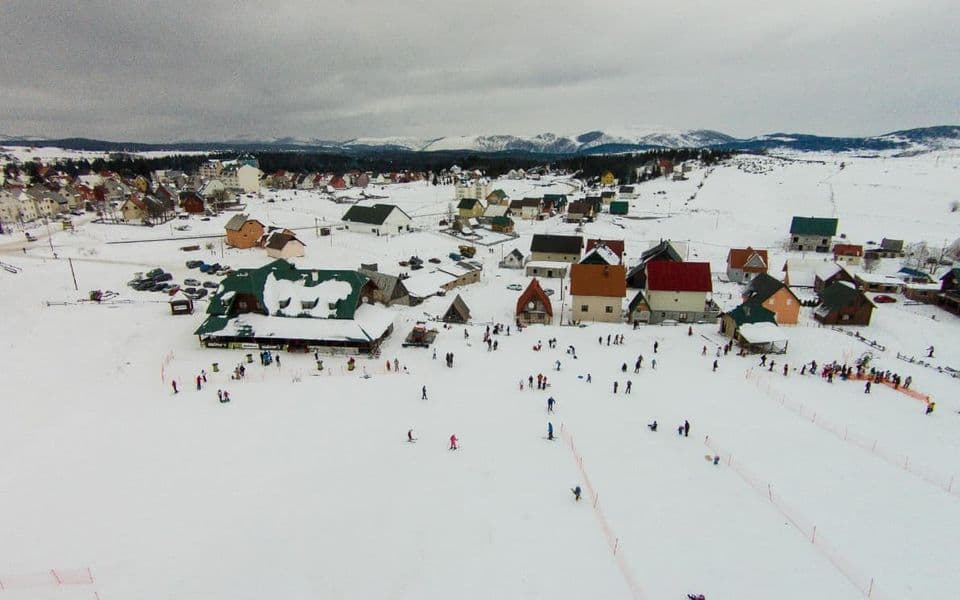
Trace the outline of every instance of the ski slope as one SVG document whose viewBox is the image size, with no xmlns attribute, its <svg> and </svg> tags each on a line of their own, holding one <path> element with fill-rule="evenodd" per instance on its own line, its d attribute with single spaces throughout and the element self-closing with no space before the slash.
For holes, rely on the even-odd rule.
<svg viewBox="0 0 960 600">
<path fill-rule="evenodd" d="M 185 254 L 182 240 L 113 244 L 107 242 L 220 233 L 227 214 L 218 221 L 190 220 L 191 230 L 86 224 L 24 247 L 18 236 L 0 238 L 3 261 L 23 268 L 19 274 L 0 271 L 4 370 L 0 438 L 0 531 L 0 584 L 52 569 L 90 569 L 92 583 L 14 585 L 0 593 L 12 599 L 61 598 L 490 598 L 680 598 L 699 592 L 710 598 L 954 598 L 960 578 L 951 558 L 960 551 L 957 473 L 958 379 L 896 359 L 897 352 L 920 357 L 934 344 L 934 365 L 960 367 L 957 318 L 930 306 L 879 305 L 863 335 L 887 347 L 882 353 L 848 335 L 813 326 L 806 308 L 802 324 L 785 330 L 790 346 L 770 373 L 755 357 L 717 356 L 717 325 L 638 328 L 614 324 L 538 327 L 499 336 L 495 353 L 480 342 L 488 322 L 512 324 L 516 295 L 505 286 L 528 281 L 520 272 L 497 269 L 496 262 L 514 246 L 527 251 L 532 232 L 573 233 L 574 226 L 555 221 L 519 222 L 518 240 L 477 251 L 486 268 L 481 283 L 458 289 L 474 316 L 471 326 L 441 330 L 433 351 L 399 346 L 414 321 L 445 312 L 453 294 L 413 307 L 396 307 L 395 331 L 380 356 L 349 372 L 344 357 L 326 357 L 320 374 L 311 356 L 282 355 L 282 367 L 248 364 L 245 381 L 228 378 L 243 352 L 199 348 L 192 333 L 204 316 L 172 317 L 162 296 L 125 288 L 133 272 L 161 265 L 181 280 L 194 274 L 182 262 L 199 257 L 238 267 L 265 263 L 262 252 L 213 247 Z M 659 180 L 642 184 L 631 217 L 587 224 L 583 235 L 627 240 L 628 263 L 659 238 L 690 240 L 690 259 L 709 260 L 718 274 L 730 245 L 769 248 L 774 273 L 788 255 L 781 248 L 792 214 L 835 215 L 852 243 L 888 237 L 939 244 L 956 236 L 958 215 L 948 211 L 960 154 L 948 153 L 872 160 L 834 154 L 771 160 L 764 173 L 747 172 L 741 157 L 680 182 Z M 453 188 L 412 183 L 383 191 L 415 218 L 416 234 L 378 238 L 337 230 L 329 238 L 315 236 L 316 224 L 334 224 L 346 208 L 303 191 L 270 193 L 249 200 L 252 214 L 297 229 L 308 248 L 299 265 L 350 268 L 377 261 L 386 272 L 408 255 L 445 257 L 462 242 L 437 231 L 436 223 L 451 202 Z M 891 389 L 799 375 L 801 363 L 851 362 L 870 350 L 878 367 L 913 376 L 913 387 L 934 398 L 938 410 L 925 416 L 922 402 Z M 570 190 L 559 181 L 496 181 L 512 197 Z M 117 289 L 122 303 L 78 302 L 91 289 Z M 555 305 L 570 301 L 559 280 L 545 280 Z M 519 389 L 521 379 L 546 374 L 548 390 Z M 734 302 L 738 287 L 716 280 L 720 303 Z M 387 372 L 385 361 L 396 357 L 408 373 Z M 193 377 L 207 371 L 206 389 L 196 392 Z M 216 389 L 230 390 L 231 404 L 217 403 Z M 72 257 L 80 291 L 75 291 L 66 257 Z M 584 485 L 584 500 L 574 503 L 570 488 Z M 446 450 L 451 433 L 461 439 L 461 450 Z M 676 435 L 684 419 L 692 424 L 689 438 Z M 624 334 L 624 345 L 607 345 L 606 336 Z M 555 414 L 546 414 L 547 397 L 558 400 Z M 455 353 L 454 368 L 443 366 L 446 352 Z M 550 421 L 559 439 L 544 440 Z M 403 441 L 412 427 L 417 443 Z"/>
</svg>

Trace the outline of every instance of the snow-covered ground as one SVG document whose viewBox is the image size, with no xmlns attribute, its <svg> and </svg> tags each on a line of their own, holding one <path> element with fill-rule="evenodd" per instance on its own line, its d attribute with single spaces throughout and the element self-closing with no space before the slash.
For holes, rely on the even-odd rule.
<svg viewBox="0 0 960 600">
<path fill-rule="evenodd" d="M 125 287 L 134 272 L 160 265 L 181 279 L 195 275 L 183 262 L 196 257 L 241 267 L 266 263 L 263 251 L 225 249 L 215 237 L 230 214 L 206 222 L 195 218 L 153 228 L 82 223 L 74 233 L 34 228 L 38 243 L 0 237 L 0 260 L 23 268 L 17 275 L 0 269 L 3 382 L 0 461 L 0 581 L 8 598 L 124 598 L 680 598 L 702 592 L 709 598 L 954 598 L 960 582 L 952 557 L 960 553 L 960 481 L 952 485 L 960 442 L 956 378 L 896 359 L 897 352 L 920 357 L 935 345 L 934 365 L 960 367 L 957 318 L 930 306 L 880 304 L 863 336 L 887 347 L 881 352 L 845 334 L 813 326 L 807 311 L 800 326 L 786 329 L 790 349 L 770 373 L 754 357 L 720 356 L 718 372 L 711 369 L 721 339 L 715 325 L 633 328 L 614 324 L 538 327 L 499 336 L 497 352 L 479 343 L 488 322 L 511 324 L 517 294 L 505 286 L 528 281 L 519 271 L 497 269 L 497 261 L 514 247 L 528 251 L 531 233 L 572 233 L 575 226 L 553 220 L 520 224 L 517 240 L 478 249 L 485 268 L 481 283 L 458 289 L 472 312 L 473 325 L 440 330 L 435 361 L 430 350 L 399 347 L 414 321 L 445 312 L 452 295 L 396 311 L 396 330 L 378 359 L 360 359 L 371 378 L 347 371 L 344 358 L 328 357 L 320 375 L 311 356 L 282 355 L 282 367 L 249 364 L 244 382 L 228 378 L 244 353 L 199 348 L 192 333 L 204 316 L 172 317 L 161 296 Z M 679 182 L 660 180 L 643 184 L 627 218 L 600 217 L 583 235 L 626 240 L 629 263 L 661 237 L 689 241 L 689 259 L 708 260 L 719 275 L 730 246 L 767 248 L 778 274 L 791 215 L 836 216 L 851 243 L 890 237 L 939 244 L 956 238 L 960 216 L 947 208 L 957 189 L 960 152 L 870 160 L 834 155 L 796 155 L 791 160 L 739 158 Z M 385 187 L 381 192 L 413 216 L 418 233 L 380 238 L 335 229 L 331 237 L 317 236 L 317 225 L 335 224 L 347 207 L 303 191 L 271 192 L 246 199 L 253 215 L 296 230 L 308 247 L 300 266 L 354 268 L 371 261 L 392 272 L 409 255 L 446 258 L 462 242 L 437 230 L 453 196 L 452 188 L 418 184 Z M 913 387 L 937 401 L 937 411 L 925 416 L 923 402 L 881 386 L 864 395 L 862 384 L 799 375 L 802 362 L 852 361 L 868 350 L 879 367 L 913 377 Z M 564 182 L 497 181 L 512 197 L 570 191 Z M 58 586 L 50 570 L 88 569 L 94 582 Z M 79 301 L 91 289 L 117 290 L 123 303 L 99 304 Z M 541 373 L 550 379 L 547 391 L 520 389 L 520 381 Z M 732 302 L 739 288 L 716 280 L 718 301 Z M 570 302 L 559 281 L 552 280 L 554 303 Z M 409 374 L 388 373 L 384 361 L 396 357 Z M 191 383 L 202 368 L 210 379 L 200 392 Z M 216 389 L 230 390 L 231 404 L 217 403 Z M 462 450 L 447 451 L 450 434 L 460 437 Z M 559 440 L 545 441 L 547 422 L 553 422 Z M 584 486 L 584 500 L 576 504 L 569 489 Z M 675 432 L 685 419 L 691 423 L 689 438 Z M 624 334 L 624 345 L 606 345 L 610 335 Z M 557 399 L 556 414 L 546 414 L 547 396 Z M 447 351 L 456 355 L 452 370 L 441 361 Z M 79 290 L 75 291 L 67 257 L 72 258 Z M 419 441 L 404 442 L 411 427 Z"/>
</svg>

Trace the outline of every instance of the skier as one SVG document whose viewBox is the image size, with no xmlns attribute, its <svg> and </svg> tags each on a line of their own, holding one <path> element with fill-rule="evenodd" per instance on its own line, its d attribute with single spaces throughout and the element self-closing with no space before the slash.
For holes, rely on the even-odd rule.
<svg viewBox="0 0 960 600">
<path fill-rule="evenodd" d="M 767 355 L 763 354 L 760 359 L 761 360 L 760 365 L 761 366 L 766 366 Z"/>
<path fill-rule="evenodd" d="M 656 432 L 657 430 L 658 425 L 656 420 L 655 420 L 647 425 L 649 429 L 653 432 Z"/>
<path fill-rule="evenodd" d="M 624 363 L 622 363 L 621 371 L 624 373 L 628 372 L 627 371 L 627 365 L 624 361 Z"/>
<path fill-rule="evenodd" d="M 222 403 L 223 401 L 223 391 L 219 389 L 217 390 L 218 400 Z"/>
<path fill-rule="evenodd" d="M 707 348 L 705 344 L 702 349 L 702 355 L 705 356 L 707 352 Z"/>
<path fill-rule="evenodd" d="M 437 354 L 435 347 L 433 350 L 432 359 L 435 360 L 436 360 Z"/>
<path fill-rule="evenodd" d="M 171 381 L 174 394 L 177 394 L 178 392 L 177 384 L 175 380 L 173 380 Z"/>
<path fill-rule="evenodd" d="M 687 437 L 689 436 L 690 425 L 688 420 L 685 420 L 684 423 L 683 428 L 684 432 L 684 436 Z"/>
<path fill-rule="evenodd" d="M 224 390 L 223 395 L 222 403 L 229 403 L 230 401 L 230 396 L 228 391 Z"/>
<path fill-rule="evenodd" d="M 688 336 L 692 336 L 693 334 L 692 330 L 692 326 L 688 326 Z"/>
<path fill-rule="evenodd" d="M 607 339 L 607 346 L 610 346 L 611 340 L 611 336 L 612 335 L 608 334 Z"/>
<path fill-rule="evenodd" d="M 788 375 L 788 364 L 784 364 L 783 369 L 783 375 L 786 376 Z"/>
<path fill-rule="evenodd" d="M 547 411 L 548 413 L 552 413 L 554 412 L 554 408 L 555 400 L 553 397 L 549 397 L 547 403 Z"/>
<path fill-rule="evenodd" d="M 206 383 L 207 381 L 206 373 L 204 369 L 202 369 L 201 372 L 201 376 L 203 383 Z"/>
<path fill-rule="evenodd" d="M 870 394 L 871 388 L 871 383 L 872 382 L 868 381 L 865 384 L 864 394 Z"/>
<path fill-rule="evenodd" d="M 458 448 L 458 439 L 454 433 L 450 437 L 450 445 L 449 450 L 457 450 Z"/>
<path fill-rule="evenodd" d="M 654 353 L 657 353 L 658 349 L 658 341 L 655 341 L 654 344 L 653 349 Z"/>
<path fill-rule="evenodd" d="M 656 368 L 657 362 L 656 358 L 652 359 L 651 364 L 652 369 L 655 370 Z"/>
<path fill-rule="evenodd" d="M 618 383 L 616 380 L 613 385 L 613 393 L 616 394 L 618 390 Z"/>
<path fill-rule="evenodd" d="M 579 485 L 578 485 L 570 491 L 574 492 L 573 493 L 575 498 L 575 501 L 579 502 L 581 498 L 581 489 Z"/>
<path fill-rule="evenodd" d="M 414 439 L 412 432 L 412 429 L 409 429 L 407 435 L 407 441 L 411 443 L 415 441 L 415 437 Z"/>
<path fill-rule="evenodd" d="M 927 350 L 928 350 L 927 358 L 933 358 L 934 356 L 934 346 L 931 345 Z"/>
<path fill-rule="evenodd" d="M 632 385 L 632 381 L 628 380 L 626 384 L 625 394 L 629 394 L 631 393 Z"/>
<path fill-rule="evenodd" d="M 716 372 L 718 368 L 718 361 L 715 359 L 713 362 L 713 372 Z"/>
<path fill-rule="evenodd" d="M 559 371 L 561 366 L 561 361 L 559 360 L 557 360 L 555 364 L 556 364 L 556 370 Z"/>
<path fill-rule="evenodd" d="M 276 364 L 279 369 L 281 366 L 281 362 L 279 353 L 278 353 L 275 358 Z"/>
<path fill-rule="evenodd" d="M 196 388 L 199 392 L 202 388 L 202 379 L 200 375 L 199 374 L 196 378 Z"/>
<path fill-rule="evenodd" d="M 551 422 L 548 422 L 548 440 L 553 440 L 554 438 L 553 431 L 553 427 Z"/>
<path fill-rule="evenodd" d="M 935 407 L 935 402 L 931 401 L 927 404 L 925 411 L 925 414 L 930 414 L 934 411 Z"/>
<path fill-rule="evenodd" d="M 427 400 L 427 390 L 425 384 L 422 388 L 422 400 Z"/>
<path fill-rule="evenodd" d="M 533 377 L 531 374 L 528 378 L 529 389 L 533 389 Z"/>
<path fill-rule="evenodd" d="M 588 383 L 592 382 L 592 378 L 590 373 L 588 373 L 587 376 L 586 380 Z"/>
</svg>

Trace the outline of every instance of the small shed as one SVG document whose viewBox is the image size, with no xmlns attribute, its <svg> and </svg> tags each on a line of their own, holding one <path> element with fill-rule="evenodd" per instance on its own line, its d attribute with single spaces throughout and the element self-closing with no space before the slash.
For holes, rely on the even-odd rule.
<svg viewBox="0 0 960 600">
<path fill-rule="evenodd" d="M 173 315 L 181 315 L 192 314 L 194 310 L 193 300 L 180 290 L 173 296 L 172 296 L 169 302 L 171 313 Z"/>
<path fill-rule="evenodd" d="M 462 299 L 459 293 L 454 299 L 450 306 L 442 317 L 442 321 L 446 323 L 451 323 L 466 324 L 470 319 L 470 310 Z"/>
<path fill-rule="evenodd" d="M 750 353 L 774 353 L 781 354 L 786 352 L 788 347 L 788 341 L 776 324 L 767 322 L 747 323 L 740 326 L 737 332 L 737 338 L 741 346 Z"/>
</svg>

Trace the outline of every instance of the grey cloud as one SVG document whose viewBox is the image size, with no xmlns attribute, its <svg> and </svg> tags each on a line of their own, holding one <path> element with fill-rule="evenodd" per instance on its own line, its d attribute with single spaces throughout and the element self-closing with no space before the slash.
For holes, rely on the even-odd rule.
<svg viewBox="0 0 960 600">
<path fill-rule="evenodd" d="M 456 3 L 433 0 L 390 2 L 255 2 L 5 2 L 0 39 L 6 60 L 0 62 L 0 133 L 52 136 L 80 135 L 115 139 L 169 140 L 189 138 L 223 139 L 240 135 L 339 138 L 397 135 L 435 136 L 480 133 L 573 132 L 640 122 L 679 128 L 711 127 L 740 136 L 787 130 L 843 135 L 878 133 L 898 128 L 956 121 L 960 81 L 954 74 L 959 17 L 949 2 L 829 2 L 813 0 L 793 6 L 737 0 L 648 5 L 620 1 Z"/>
</svg>

